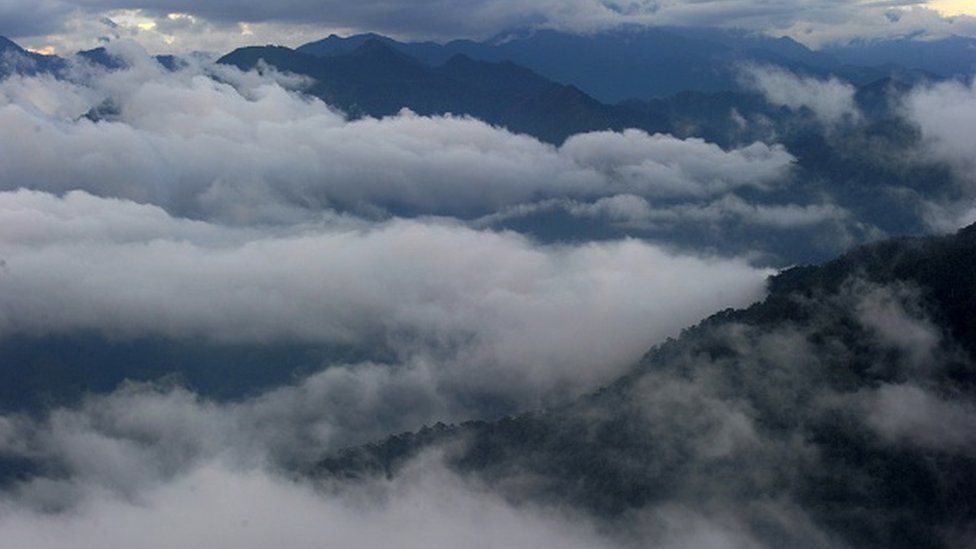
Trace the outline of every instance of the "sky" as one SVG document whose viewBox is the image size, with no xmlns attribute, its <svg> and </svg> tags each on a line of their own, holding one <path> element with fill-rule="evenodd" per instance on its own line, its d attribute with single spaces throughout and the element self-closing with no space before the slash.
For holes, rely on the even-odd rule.
<svg viewBox="0 0 976 549">
<path fill-rule="evenodd" d="M 976 14 L 976 5 L 967 0 L 938 0 L 930 2 L 930 6 L 948 15 L 956 15 L 967 14 L 972 15 Z"/>
<path fill-rule="evenodd" d="M 153 53 L 182 53 L 192 51 L 225 52 L 242 45 L 273 43 L 294 46 L 333 34 L 373 31 L 404 39 L 448 40 L 458 38 L 484 39 L 514 28 L 553 28 L 577 32 L 592 32 L 622 24 L 711 26 L 716 25 L 738 27 L 778 35 L 788 35 L 812 47 L 841 43 L 857 38 L 938 37 L 953 35 L 976 35 L 976 7 L 968 0 L 708 0 L 691 2 L 683 0 L 540 0 L 532 3 L 509 0 L 417 0 L 400 2 L 328 0 L 294 0 L 272 3 L 255 0 L 217 0 L 205 2 L 148 0 L 3 0 L 0 4 L 0 35 L 11 37 L 35 51 L 62 54 L 95 47 L 106 39 L 125 38 L 136 40 Z"/>
</svg>

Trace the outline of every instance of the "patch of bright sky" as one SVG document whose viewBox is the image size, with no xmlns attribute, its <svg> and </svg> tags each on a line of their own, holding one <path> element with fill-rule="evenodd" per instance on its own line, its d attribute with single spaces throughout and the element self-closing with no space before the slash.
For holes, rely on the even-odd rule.
<svg viewBox="0 0 976 549">
<path fill-rule="evenodd" d="M 928 5 L 946 15 L 972 15 L 976 16 L 976 0 L 930 0 Z"/>
</svg>

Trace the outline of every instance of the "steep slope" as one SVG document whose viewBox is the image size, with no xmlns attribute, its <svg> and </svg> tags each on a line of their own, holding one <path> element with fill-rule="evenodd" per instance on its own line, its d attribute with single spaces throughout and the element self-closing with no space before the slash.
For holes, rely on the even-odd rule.
<svg viewBox="0 0 976 549">
<path fill-rule="evenodd" d="M 746 310 L 722 312 L 649 353 L 624 379 L 571 405 L 496 421 L 433 427 L 327 457 L 311 475 L 354 479 L 376 475 L 395 476 L 414 456 L 433 448 L 443 453 L 445 463 L 459 475 L 484 483 L 514 501 L 575 506 L 602 518 L 613 531 L 625 531 L 666 514 L 687 513 L 731 527 L 753 546 L 842 547 L 971 547 L 976 513 L 976 287 L 976 225 L 950 237 L 898 239 L 862 248 L 822 266 L 792 269 L 772 279 L 768 299 Z"/>
</svg>

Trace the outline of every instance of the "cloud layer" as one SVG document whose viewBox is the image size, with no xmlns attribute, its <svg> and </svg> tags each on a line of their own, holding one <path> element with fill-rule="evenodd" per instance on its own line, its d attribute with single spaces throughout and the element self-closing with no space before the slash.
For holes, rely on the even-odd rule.
<svg viewBox="0 0 976 549">
<path fill-rule="evenodd" d="M 930 209 L 931 223 L 939 229 L 951 230 L 976 222 L 976 82 L 949 81 L 933 85 L 917 88 L 904 99 L 904 108 L 907 117 L 918 127 L 921 134 L 923 153 L 933 160 L 948 163 L 956 173 L 960 182 L 959 194 L 950 202 L 932 205 Z"/>
<path fill-rule="evenodd" d="M 59 516 L 0 506 L 0 531 L 12 546 L 46 549 L 86 547 L 164 549 L 179 547 L 202 549 L 217 546 L 259 549 L 279 544 L 291 548 L 353 547 L 454 547 L 493 548 L 522 547 L 555 548 L 606 548 L 614 546 L 601 538 L 586 520 L 541 510 L 513 508 L 497 497 L 471 488 L 444 472 L 418 472 L 416 479 L 377 487 L 360 495 L 324 497 L 310 487 L 258 471 L 236 469 L 215 463 L 198 467 L 177 480 L 141 495 L 137 503 L 95 492 L 84 509 Z"/>
<path fill-rule="evenodd" d="M 566 196 L 587 199 L 626 193 L 658 198 L 702 198 L 744 187 L 763 189 L 786 183 L 793 158 L 783 147 L 758 143 L 729 152 L 698 139 L 683 140 L 634 130 L 621 133 L 602 132 L 575 136 L 558 148 L 468 118 L 416 116 L 408 112 L 389 118 L 350 121 L 319 101 L 304 98 L 278 85 L 301 85 L 301 81 L 273 74 L 279 82 L 270 82 L 223 67 L 193 67 L 172 75 L 141 54 L 120 50 L 133 66 L 125 72 L 79 74 L 75 86 L 52 78 L 11 78 L 0 85 L 0 123 L 9 130 L 0 135 L 0 157 L 6 168 L 0 178 L 0 188 L 13 189 L 23 186 L 58 192 L 76 189 L 157 204 L 176 214 L 241 222 L 295 220 L 332 208 L 368 214 L 387 211 L 464 216 L 483 215 L 503 207 L 541 198 Z M 107 119 L 96 123 L 83 116 L 94 109 Z M 58 160 L 63 158 L 79 159 L 70 165 Z"/>
<path fill-rule="evenodd" d="M 372 226 L 300 226 L 281 236 L 176 219 L 157 208 L 74 192 L 62 198 L 36 192 L 0 193 L 0 288 L 0 335 L 39 335 L 93 331 L 109 337 L 159 336 L 179 339 L 200 338 L 239 343 L 287 342 L 388 346 L 408 352 L 414 347 L 453 356 L 454 376 L 476 386 L 516 383 L 526 388 L 577 383 L 589 387 L 635 359 L 650 345 L 716 309 L 748 303 L 760 296 L 765 272 L 739 260 L 677 255 L 638 241 L 544 247 L 512 233 L 481 232 L 450 222 L 392 221 Z"/>
</svg>

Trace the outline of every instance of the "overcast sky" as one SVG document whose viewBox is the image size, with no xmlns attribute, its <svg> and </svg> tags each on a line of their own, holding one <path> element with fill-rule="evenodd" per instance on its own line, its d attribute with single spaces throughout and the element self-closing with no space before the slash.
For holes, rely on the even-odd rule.
<svg viewBox="0 0 976 549">
<path fill-rule="evenodd" d="M 334 33 L 345 34 L 370 30 L 406 39 L 486 38 L 512 28 L 543 27 L 586 32 L 626 23 L 657 25 L 720 25 L 740 27 L 793 37 L 812 46 L 872 37 L 976 35 L 976 6 L 967 0 L 538 0 L 531 2 L 511 0 L 285 0 L 274 2 L 253 0 L 0 0 L 0 35 L 9 36 L 34 50 L 61 53 L 97 46 L 103 38 L 132 37 L 152 52 L 225 51 L 246 44 L 280 43 L 293 46 Z"/>
</svg>

